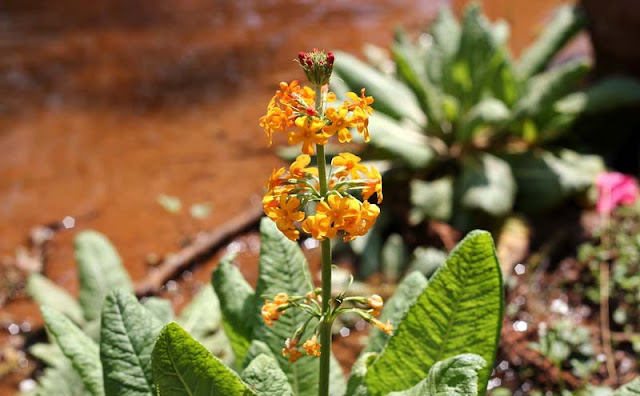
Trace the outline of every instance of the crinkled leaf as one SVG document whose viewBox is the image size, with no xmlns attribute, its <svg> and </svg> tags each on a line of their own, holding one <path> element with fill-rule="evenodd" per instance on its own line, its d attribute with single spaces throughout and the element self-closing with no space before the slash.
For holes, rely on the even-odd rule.
<svg viewBox="0 0 640 396">
<path fill-rule="evenodd" d="M 151 354 L 157 337 L 163 325 L 155 315 L 143 307 L 133 295 L 120 290 L 115 290 L 107 296 L 103 307 L 100 346 L 100 358 L 102 363 L 105 393 L 110 396 L 133 396 L 154 395 L 154 389 L 151 366 Z"/>
<path fill-rule="evenodd" d="M 374 395 L 382 395 L 392 391 L 405 390 L 415 385 L 424 378 L 436 362 L 465 353 L 476 353 L 489 363 L 479 374 L 479 390 L 484 394 L 496 353 L 502 320 L 503 294 L 501 272 L 490 233 L 482 231 L 473 231 L 452 251 L 446 263 L 433 277 L 424 291 L 395 330 L 395 335 L 391 337 L 380 357 L 369 366 L 366 379 L 367 388 Z"/>
<path fill-rule="evenodd" d="M 516 183 L 509 164 L 503 160 L 490 154 L 485 153 L 475 157 L 466 157 L 463 161 L 462 173 L 456 181 L 456 192 L 463 207 L 469 209 L 476 209 L 494 216 L 502 216 L 507 214 L 512 210 L 517 190 Z"/>
<path fill-rule="evenodd" d="M 436 363 L 429 371 L 427 378 L 426 378 L 413 387 L 407 390 L 399 392 L 392 392 L 387 396 L 474 396 L 478 394 L 478 373 L 486 364 L 485 360 L 480 356 L 472 354 L 462 354 Z"/>
<path fill-rule="evenodd" d="M 235 256 L 227 255 L 221 261 L 212 275 L 212 282 L 215 293 L 218 297 L 222 316 L 222 323 L 226 334 L 230 342 L 236 361 L 236 368 L 240 365 L 249 347 L 254 329 L 254 322 L 255 294 L 253 289 L 246 281 L 240 271 L 232 262 Z"/>
<path fill-rule="evenodd" d="M 167 396 L 181 396 L 185 395 L 210 396 L 224 395 L 229 396 L 239 396 L 256 395 L 240 379 L 237 375 L 209 352 L 205 347 L 192 337 L 176 323 L 170 323 L 163 328 L 152 352 L 152 361 L 153 379 L 156 385 L 158 395 Z"/>
<path fill-rule="evenodd" d="M 49 367 L 45 368 L 43 373 L 38 379 L 38 385 L 32 392 L 24 393 L 23 396 L 84 396 L 88 393 L 79 375 L 72 366 L 70 360 L 66 359 L 63 364 L 55 367 Z"/>
<path fill-rule="evenodd" d="M 368 366 L 378 355 L 377 353 L 369 352 L 364 352 L 359 357 L 352 367 L 351 370 L 346 391 L 345 396 L 370 396 L 365 383 L 365 380 Z"/>
<path fill-rule="evenodd" d="M 522 79 L 524 80 L 542 71 L 563 46 L 571 40 L 586 24 L 586 18 L 583 12 L 578 7 L 566 5 L 560 8 L 549 23 L 545 25 L 545 28 L 539 38 L 529 47 L 524 52 L 520 59 L 518 66 L 518 72 Z"/>
<path fill-rule="evenodd" d="M 158 318 L 163 325 L 175 320 L 174 312 L 170 301 L 162 298 L 154 297 L 147 297 L 142 303 L 143 307 L 153 314 L 157 318 Z"/>
<path fill-rule="evenodd" d="M 100 318 L 102 304 L 107 294 L 112 290 L 117 288 L 133 292 L 133 287 L 130 279 L 126 271 L 122 266 L 121 259 L 116 250 L 106 237 L 96 231 L 84 231 L 76 236 L 74 241 L 76 262 L 77 261 L 80 286 L 79 300 L 84 312 L 85 319 L 90 322 Z"/>
<path fill-rule="evenodd" d="M 281 354 L 286 339 L 291 337 L 299 326 L 309 317 L 303 310 L 290 310 L 271 326 L 267 326 L 260 318 L 261 307 L 264 303 L 264 296 L 274 296 L 278 293 L 283 292 L 289 295 L 306 295 L 310 290 L 310 275 L 306 260 L 298 244 L 289 240 L 281 233 L 270 219 L 263 218 L 260 225 L 261 243 L 259 265 L 259 275 L 256 291 L 256 298 L 254 310 L 255 325 L 253 329 L 253 338 L 265 342 L 277 358 L 278 362 L 288 378 L 295 395 L 310 395 L 318 392 L 318 371 L 319 359 L 311 356 L 303 356 L 294 363 L 289 363 Z M 332 368 L 336 377 L 332 377 L 331 392 L 339 395 L 345 386 L 340 367 L 333 358 Z M 303 339 L 310 336 L 309 328 Z"/>
<path fill-rule="evenodd" d="M 420 246 L 415 249 L 413 253 L 413 258 L 409 265 L 408 271 L 417 271 L 423 274 L 425 277 L 429 278 L 446 262 L 447 255 L 444 251 L 430 247 L 422 247 Z"/>
<path fill-rule="evenodd" d="M 192 300 L 182 311 L 177 321 L 195 338 L 202 343 L 211 351 L 211 341 L 221 329 L 221 314 L 220 303 L 218 297 L 214 291 L 212 286 L 209 284 L 203 286 Z"/>
<path fill-rule="evenodd" d="M 44 276 L 35 272 L 30 274 L 26 286 L 26 290 L 30 297 L 34 299 L 37 304 L 41 306 L 49 306 L 59 310 L 81 327 L 84 323 L 84 317 L 82 309 L 78 303 L 67 291 L 60 287 Z"/>
<path fill-rule="evenodd" d="M 635 396 L 640 395 L 640 379 L 638 378 L 626 384 L 619 388 L 614 392 L 614 396 Z"/>
<path fill-rule="evenodd" d="M 392 159 L 401 161 L 413 168 L 420 169 L 424 168 L 431 164 L 436 158 L 435 152 L 429 145 L 425 136 L 411 128 L 405 128 L 396 121 L 382 114 L 376 114 L 369 120 L 369 129 L 371 137 L 371 145 L 390 154 Z"/>
<path fill-rule="evenodd" d="M 335 62 L 333 71 L 348 85 L 350 90 L 359 94 L 362 88 L 366 88 L 366 94 L 374 97 L 373 108 L 395 119 L 409 119 L 419 125 L 425 125 L 425 117 L 419 106 L 416 98 L 408 88 L 397 80 L 383 74 L 367 64 L 344 52 L 335 51 Z"/>
<path fill-rule="evenodd" d="M 528 151 L 523 153 L 508 155 L 503 158 L 511 165 L 512 171 L 518 185 L 518 194 L 516 204 L 517 209 L 530 213 L 538 213 L 556 206 L 568 198 L 587 191 L 593 184 L 598 173 L 604 171 L 604 165 L 602 160 L 599 156 L 591 155 L 582 155 L 569 150 L 563 150 L 556 154 L 548 151 Z"/>
<path fill-rule="evenodd" d="M 425 276 L 418 272 L 412 272 L 403 279 L 398 286 L 393 296 L 385 304 L 379 320 L 383 322 L 389 320 L 394 327 L 397 327 L 408 311 L 410 307 L 414 304 L 427 286 L 428 282 Z M 373 328 L 370 333 L 367 345 L 364 352 L 381 352 L 386 344 L 390 336 L 383 332 Z"/>
<path fill-rule="evenodd" d="M 272 352 L 268 345 L 261 341 L 257 340 L 253 340 L 250 345 L 241 366 L 244 370 L 251 362 L 261 354 L 265 355 L 269 355 L 275 359 L 276 355 Z"/>
<path fill-rule="evenodd" d="M 276 360 L 272 355 L 264 354 L 260 354 L 244 369 L 241 376 L 245 383 L 255 392 L 260 395 L 271 396 L 293 396 L 294 394 L 288 382 L 287 377 L 282 370 Z"/>
<path fill-rule="evenodd" d="M 63 314 L 46 306 L 42 306 L 41 312 L 45 322 L 47 330 L 57 343 L 64 354 L 71 362 L 73 367 L 79 374 L 89 394 L 96 396 L 100 396 L 104 395 L 103 377 L 98 345 L 81 331 L 74 323 Z"/>
<path fill-rule="evenodd" d="M 37 359 L 42 361 L 47 365 L 53 367 L 63 366 L 68 360 L 61 351 L 59 346 L 55 343 L 38 343 L 33 345 L 28 349 L 29 353 Z"/>
<path fill-rule="evenodd" d="M 442 221 L 447 221 L 451 218 L 453 207 L 453 179 L 449 177 L 445 177 L 434 181 L 412 180 L 410 183 L 410 189 L 411 193 L 410 198 L 412 206 L 409 219 L 412 224 L 417 224 L 426 219 L 434 219 Z"/>
<path fill-rule="evenodd" d="M 506 105 L 501 101 L 493 98 L 488 98 L 480 101 L 472 107 L 463 119 L 457 132 L 459 141 L 467 141 L 473 137 L 475 132 L 480 128 L 485 127 L 500 127 L 510 118 L 510 112 Z"/>
</svg>

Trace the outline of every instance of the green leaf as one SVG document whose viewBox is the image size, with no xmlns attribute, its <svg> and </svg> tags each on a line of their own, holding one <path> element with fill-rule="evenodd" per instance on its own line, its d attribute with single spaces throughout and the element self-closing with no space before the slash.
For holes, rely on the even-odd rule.
<svg viewBox="0 0 640 396">
<path fill-rule="evenodd" d="M 365 381 L 368 365 L 375 360 L 378 354 L 371 352 L 363 352 L 352 366 L 345 395 L 346 396 L 369 396 L 370 394 L 367 389 Z"/>
<path fill-rule="evenodd" d="M 592 85 L 585 91 L 571 94 L 560 100 L 554 106 L 556 111 L 563 114 L 576 116 L 583 114 L 594 114 L 613 110 L 622 107 L 628 107 L 640 104 L 640 81 L 634 79 L 622 77 L 612 77 L 596 83 Z"/>
<path fill-rule="evenodd" d="M 268 355 L 275 359 L 276 355 L 272 352 L 268 345 L 261 341 L 257 340 L 253 340 L 250 345 L 241 366 L 244 370 L 252 361 L 260 355 Z"/>
<path fill-rule="evenodd" d="M 412 206 L 409 219 L 411 224 L 418 224 L 426 219 L 434 219 L 442 221 L 448 221 L 451 217 L 453 209 L 453 180 L 450 176 L 432 181 L 414 180 L 410 181 L 410 189 L 411 193 L 410 198 Z"/>
<path fill-rule="evenodd" d="M 26 287 L 26 291 L 30 297 L 34 299 L 37 304 L 41 306 L 47 306 L 58 309 L 77 324 L 81 326 L 85 323 L 82 309 L 78 303 L 65 289 L 61 288 L 44 276 L 38 273 L 33 272 L 29 276 Z"/>
<path fill-rule="evenodd" d="M 70 361 L 65 358 L 64 364 L 54 367 L 49 367 L 45 368 L 43 373 L 38 379 L 38 384 L 35 390 L 24 395 L 43 396 L 84 396 L 88 393 L 79 375 L 72 366 Z"/>
<path fill-rule="evenodd" d="M 468 209 L 476 209 L 494 216 L 502 216 L 507 214 L 512 210 L 516 194 L 516 183 L 508 163 L 501 159 L 490 154 L 485 153 L 474 157 L 467 157 L 463 159 L 462 172 L 456 183 L 456 190 L 462 206 Z"/>
<path fill-rule="evenodd" d="M 527 91 L 518 102 L 514 111 L 516 118 L 540 118 L 544 112 L 552 109 L 554 102 L 569 92 L 586 76 L 591 67 L 589 62 L 582 59 L 578 59 L 554 68 L 546 72 L 537 75 L 530 80 Z"/>
<path fill-rule="evenodd" d="M 439 9 L 437 16 L 429 28 L 434 41 L 434 45 L 438 47 L 443 54 L 450 60 L 455 56 L 459 49 L 461 33 L 461 29 L 459 24 L 453 15 L 449 7 L 443 5 Z"/>
<path fill-rule="evenodd" d="M 222 395 L 237 396 L 256 395 L 240 379 L 237 375 L 209 352 L 205 347 L 192 337 L 176 323 L 170 323 L 163 328 L 152 352 L 152 361 L 153 379 L 157 387 L 157 394 L 164 396 L 181 396 L 185 395 L 210 396 Z"/>
<path fill-rule="evenodd" d="M 465 353 L 477 353 L 489 363 L 479 374 L 479 390 L 484 394 L 496 353 L 502 320 L 503 294 L 501 272 L 490 233 L 481 231 L 470 232 L 451 253 L 445 265 L 434 275 L 429 284 L 398 326 L 379 359 L 369 366 L 366 379 L 367 387 L 374 396 L 410 388 L 426 377 L 431 368 L 436 362 Z"/>
<path fill-rule="evenodd" d="M 554 56 L 558 53 L 560 49 L 574 37 L 586 24 L 586 18 L 582 10 L 574 6 L 567 5 L 560 8 L 550 22 L 546 24 L 542 34 L 534 43 L 523 52 L 518 65 L 518 73 L 523 80 L 527 79 L 543 70 Z"/>
<path fill-rule="evenodd" d="M 133 292 L 133 288 L 130 278 L 122 265 L 120 256 L 106 237 L 96 231 L 84 231 L 76 236 L 74 241 L 76 262 L 77 260 L 80 285 L 79 301 L 84 311 L 85 319 L 90 322 L 100 318 L 103 301 L 107 294 L 112 290 L 117 288 Z"/>
<path fill-rule="evenodd" d="M 404 162 L 409 166 L 415 169 L 421 169 L 428 166 L 436 159 L 436 155 L 433 149 L 429 145 L 425 136 L 409 127 L 405 128 L 396 121 L 384 115 L 378 113 L 371 117 L 369 124 L 369 128 L 371 139 L 371 145 L 390 154 L 390 158 Z"/>
<path fill-rule="evenodd" d="M 211 351 L 213 346 L 212 341 L 216 340 L 218 331 L 221 330 L 221 323 L 222 319 L 219 299 L 210 283 L 203 286 L 192 300 L 182 311 L 177 321 L 182 326 L 196 339 L 202 343 Z"/>
<path fill-rule="evenodd" d="M 131 396 L 154 395 L 154 389 L 151 366 L 151 355 L 155 341 L 163 325 L 155 315 L 141 305 L 133 295 L 120 290 L 114 290 L 107 297 L 103 306 L 100 345 L 100 358 L 102 363 L 105 393 L 110 396 Z"/>
<path fill-rule="evenodd" d="M 473 396 L 478 394 L 478 373 L 486 364 L 485 360 L 480 356 L 472 354 L 463 354 L 436 363 L 429 371 L 429 375 L 415 386 L 405 391 L 397 392 L 392 392 L 387 396 Z"/>
<path fill-rule="evenodd" d="M 38 343 L 33 345 L 28 349 L 29 353 L 37 359 L 40 360 L 49 366 L 54 367 L 62 366 L 66 362 L 68 362 L 68 360 L 64 355 L 56 343 Z"/>
<path fill-rule="evenodd" d="M 427 286 L 428 282 L 426 277 L 418 272 L 412 272 L 403 279 L 398 286 L 393 296 L 385 304 L 379 320 L 383 322 L 389 320 L 394 327 L 398 326 L 410 308 L 417 300 Z M 363 352 L 381 352 L 386 344 L 390 336 L 381 331 L 371 330 L 366 348 Z"/>
<path fill-rule="evenodd" d="M 255 294 L 252 288 L 246 281 L 237 267 L 232 262 L 235 255 L 227 255 L 221 261 L 212 275 L 212 282 L 215 293 L 219 299 L 222 316 L 222 323 L 226 334 L 229 339 L 235 358 L 236 368 L 240 365 L 249 347 L 254 329 L 254 322 Z"/>
<path fill-rule="evenodd" d="M 402 273 L 406 264 L 406 258 L 407 254 L 405 245 L 402 236 L 396 233 L 389 235 L 381 251 L 382 257 L 382 272 L 385 279 L 396 284 Z"/>
<path fill-rule="evenodd" d="M 462 121 L 458 131 L 458 140 L 465 142 L 472 138 L 478 129 L 484 127 L 500 127 L 510 118 L 510 112 L 506 105 L 501 101 L 493 98 L 488 98 L 482 100 L 472 107 Z"/>
<path fill-rule="evenodd" d="M 409 266 L 408 271 L 417 271 L 423 274 L 425 277 L 430 278 L 435 272 L 438 269 L 445 263 L 448 254 L 436 248 L 419 246 L 414 250 L 413 255 L 414 257 Z"/>
<path fill-rule="evenodd" d="M 614 396 L 635 396 L 640 395 L 640 379 L 638 378 L 626 384 L 619 388 L 614 392 Z"/>
<path fill-rule="evenodd" d="M 274 296 L 278 293 L 283 292 L 289 295 L 306 295 L 312 288 L 310 282 L 311 278 L 306 260 L 298 244 L 289 240 L 281 233 L 270 219 L 263 218 L 260 225 L 261 241 L 259 265 L 259 275 L 256 291 L 256 296 Z M 294 363 L 289 363 L 281 354 L 286 339 L 291 337 L 297 329 L 309 317 L 303 310 L 290 310 L 271 326 L 267 326 L 260 318 L 260 313 L 265 297 L 256 298 L 254 310 L 255 325 L 253 329 L 253 338 L 265 342 L 277 358 L 278 362 L 288 378 L 295 395 L 310 395 L 318 392 L 318 371 L 319 359 L 309 356 L 303 356 Z M 339 394 L 341 389 L 345 386 L 339 365 L 333 359 L 332 368 L 336 377 L 332 377 L 331 390 L 332 394 Z M 302 338 L 305 340 L 309 335 L 314 322 Z"/>
<path fill-rule="evenodd" d="M 47 331 L 55 340 L 64 354 L 71 362 L 73 367 L 79 374 L 88 392 L 94 396 L 100 396 L 104 395 L 103 378 L 98 345 L 86 335 L 69 319 L 63 314 L 48 307 L 44 306 L 40 309 L 45 322 Z"/>
<path fill-rule="evenodd" d="M 344 52 L 334 51 L 336 59 L 333 71 L 349 86 L 350 90 L 359 94 L 361 88 L 366 88 L 366 94 L 374 97 L 373 108 L 395 119 L 408 119 L 421 126 L 425 124 L 425 117 L 419 106 L 416 98 L 406 86 L 394 79 L 381 73 L 367 64 Z"/>
<path fill-rule="evenodd" d="M 163 325 L 168 323 L 174 321 L 175 317 L 174 313 L 173 308 L 170 301 L 162 298 L 154 297 L 148 297 L 143 300 L 142 305 L 158 319 Z"/>
<path fill-rule="evenodd" d="M 569 198 L 586 192 L 593 184 L 598 173 L 604 171 L 604 164 L 600 156 L 588 155 L 582 155 L 569 150 L 563 150 L 557 153 L 546 151 L 528 151 L 503 157 L 510 165 L 518 186 L 518 194 L 516 204 L 516 209 L 531 213 L 538 213 L 552 208 Z"/>
<path fill-rule="evenodd" d="M 288 382 L 287 377 L 282 370 L 274 357 L 266 354 L 260 354 L 246 367 L 242 373 L 242 378 L 248 386 L 258 394 L 268 396 L 293 396 L 294 394 Z"/>
</svg>

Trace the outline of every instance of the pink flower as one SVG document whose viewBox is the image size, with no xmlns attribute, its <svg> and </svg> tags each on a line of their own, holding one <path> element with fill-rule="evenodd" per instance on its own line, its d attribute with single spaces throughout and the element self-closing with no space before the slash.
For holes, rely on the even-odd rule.
<svg viewBox="0 0 640 396">
<path fill-rule="evenodd" d="M 607 172 L 599 175 L 596 181 L 596 185 L 598 190 L 598 198 L 596 208 L 598 213 L 611 213 L 619 204 L 628 205 L 634 204 L 640 192 L 636 179 L 631 176 L 616 172 Z"/>
</svg>

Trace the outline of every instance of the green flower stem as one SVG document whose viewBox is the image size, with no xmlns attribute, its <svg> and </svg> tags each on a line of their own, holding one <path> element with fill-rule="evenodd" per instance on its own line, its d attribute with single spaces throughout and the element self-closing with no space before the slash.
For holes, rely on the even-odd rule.
<svg viewBox="0 0 640 396">
<path fill-rule="evenodd" d="M 327 239 L 321 242 L 322 256 L 322 265 L 321 269 L 322 283 L 322 317 L 320 325 L 320 334 L 321 354 L 320 359 L 319 396 L 329 396 L 331 341 L 331 335 L 332 319 L 330 315 L 331 304 L 331 247 L 330 240 Z M 320 197 L 327 197 L 327 183 L 326 160 L 324 145 L 316 145 L 317 153 L 317 159 L 320 187 Z M 316 104 L 316 109 L 318 116 L 322 118 L 324 114 L 324 102 L 320 86 L 315 86 Z"/>
</svg>

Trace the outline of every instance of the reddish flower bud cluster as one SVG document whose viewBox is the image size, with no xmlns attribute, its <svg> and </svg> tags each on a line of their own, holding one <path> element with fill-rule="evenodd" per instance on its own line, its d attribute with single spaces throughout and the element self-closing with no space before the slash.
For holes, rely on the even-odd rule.
<svg viewBox="0 0 640 396">
<path fill-rule="evenodd" d="M 305 73 L 309 81 L 313 84 L 322 86 L 323 85 L 328 84 L 332 71 L 335 58 L 334 54 L 331 52 L 326 53 L 316 48 L 307 53 L 305 52 L 299 52 L 298 57 L 298 61 Z"/>
</svg>

